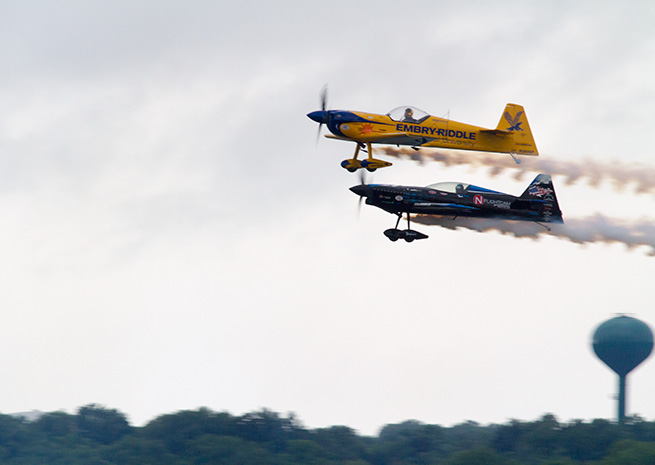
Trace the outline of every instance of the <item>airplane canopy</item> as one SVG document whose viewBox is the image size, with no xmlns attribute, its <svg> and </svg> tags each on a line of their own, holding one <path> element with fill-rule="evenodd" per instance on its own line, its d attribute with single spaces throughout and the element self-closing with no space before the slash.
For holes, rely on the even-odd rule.
<svg viewBox="0 0 655 465">
<path fill-rule="evenodd" d="M 422 110 L 412 106 L 401 106 L 394 109 L 386 114 L 394 121 L 398 122 L 421 123 L 431 115 Z"/>
<path fill-rule="evenodd" d="M 461 183 L 455 182 L 441 182 L 428 185 L 427 188 L 430 188 L 444 192 L 453 193 L 460 193 L 465 191 L 469 189 L 470 184 Z"/>
<path fill-rule="evenodd" d="M 461 195 L 466 195 L 472 193 L 482 193 L 495 194 L 508 195 L 500 192 L 465 183 L 455 182 L 439 182 L 425 186 L 428 188 L 437 190 L 443 192 L 460 194 Z"/>
</svg>

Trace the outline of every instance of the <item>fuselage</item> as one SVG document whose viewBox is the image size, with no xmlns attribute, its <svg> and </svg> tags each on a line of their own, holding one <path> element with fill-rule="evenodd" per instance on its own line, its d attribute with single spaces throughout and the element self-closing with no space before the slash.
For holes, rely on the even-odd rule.
<svg viewBox="0 0 655 465">
<path fill-rule="evenodd" d="M 397 145 L 406 145 L 416 147 L 432 147 L 521 154 L 526 155 L 538 155 L 523 109 L 517 105 L 509 104 L 497 129 L 489 129 L 438 117 L 432 116 L 414 107 L 399 107 L 385 115 L 356 111 L 332 110 L 316 111 L 308 114 L 309 118 L 327 126 L 333 135 L 328 137 L 365 143 Z M 413 111 L 411 118 L 402 113 L 403 109 Z"/>
<path fill-rule="evenodd" d="M 377 184 L 353 186 L 350 191 L 366 198 L 366 204 L 372 205 L 394 214 L 412 213 L 417 214 L 459 216 L 483 218 L 498 218 L 514 220 L 546 222 L 561 222 L 561 213 L 556 205 L 546 200 L 529 200 L 463 183 L 452 183 L 448 182 L 422 187 Z"/>
</svg>

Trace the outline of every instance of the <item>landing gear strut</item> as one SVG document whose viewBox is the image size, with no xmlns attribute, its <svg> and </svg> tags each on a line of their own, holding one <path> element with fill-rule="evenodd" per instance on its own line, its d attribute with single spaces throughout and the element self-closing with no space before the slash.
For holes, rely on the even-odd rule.
<svg viewBox="0 0 655 465">
<path fill-rule="evenodd" d="M 350 172 L 354 172 L 358 169 L 365 168 L 370 172 L 374 172 L 376 169 L 393 165 L 392 163 L 373 158 L 373 150 L 370 141 L 365 144 L 368 157 L 364 160 L 358 160 L 360 149 L 364 147 L 364 143 L 356 142 L 356 147 L 354 155 L 352 159 L 343 160 L 341 163 L 342 167 Z"/>
<path fill-rule="evenodd" d="M 407 243 L 411 242 L 415 240 L 424 239 L 428 238 L 428 236 L 415 230 L 411 230 L 410 219 L 410 215 L 407 211 L 407 217 L 408 229 L 404 230 L 399 230 L 398 226 L 402 217 L 402 213 L 398 213 L 398 219 L 394 228 L 388 229 L 384 231 L 384 235 L 390 239 L 393 243 L 399 239 L 404 239 Z"/>
</svg>

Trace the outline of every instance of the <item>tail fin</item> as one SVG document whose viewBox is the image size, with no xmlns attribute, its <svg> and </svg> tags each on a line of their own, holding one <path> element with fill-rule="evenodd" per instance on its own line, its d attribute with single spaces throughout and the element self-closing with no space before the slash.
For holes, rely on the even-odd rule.
<svg viewBox="0 0 655 465">
<path fill-rule="evenodd" d="M 539 213 L 540 221 L 563 223 L 562 213 L 559 207 L 551 176 L 546 174 L 539 174 L 526 189 L 520 197 L 520 200 L 526 200 L 534 203 L 536 209 Z"/>
<path fill-rule="evenodd" d="M 524 155 L 532 155 L 537 156 L 538 152 L 528 121 L 523 107 L 520 105 L 508 103 L 496 129 L 513 132 L 514 143 L 512 149 L 512 153 Z"/>
</svg>

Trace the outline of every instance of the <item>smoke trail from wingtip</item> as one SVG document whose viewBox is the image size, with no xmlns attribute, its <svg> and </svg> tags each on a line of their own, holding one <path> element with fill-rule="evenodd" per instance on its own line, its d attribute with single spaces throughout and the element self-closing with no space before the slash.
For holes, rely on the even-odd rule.
<svg viewBox="0 0 655 465">
<path fill-rule="evenodd" d="M 609 163 L 590 160 L 574 161 L 564 161 L 550 160 L 538 157 L 522 157 L 520 166 L 516 164 L 511 157 L 487 153 L 475 153 L 447 150 L 422 149 L 418 151 L 407 148 L 384 147 L 380 149 L 390 156 L 401 158 L 408 158 L 423 164 L 429 161 L 436 161 L 448 166 L 465 165 L 489 168 L 491 176 L 496 176 L 507 170 L 514 170 L 516 179 L 521 181 L 527 172 L 533 173 L 538 172 L 553 175 L 563 176 L 565 184 L 571 184 L 579 180 L 585 180 L 593 187 L 598 187 L 603 180 L 611 180 L 617 190 L 624 189 L 629 183 L 635 183 L 636 193 L 655 193 L 655 168 L 640 164 L 625 165 L 615 162 Z"/>
<path fill-rule="evenodd" d="M 567 219 L 564 224 L 548 224 L 550 231 L 538 224 L 530 222 L 521 222 L 505 220 L 470 218 L 460 217 L 456 218 L 430 215 L 417 215 L 412 218 L 414 222 L 429 225 L 435 225 L 454 230 L 458 228 L 463 228 L 480 232 L 498 231 L 498 232 L 516 237 L 524 237 L 537 239 L 542 235 L 549 235 L 566 239 L 577 244 L 598 243 L 622 243 L 629 247 L 644 246 L 652 247 L 649 256 L 655 256 L 655 221 L 644 221 L 632 223 L 609 218 L 598 214 L 590 217 L 578 219 Z"/>
</svg>

